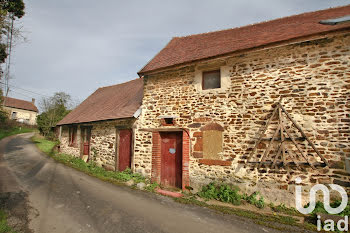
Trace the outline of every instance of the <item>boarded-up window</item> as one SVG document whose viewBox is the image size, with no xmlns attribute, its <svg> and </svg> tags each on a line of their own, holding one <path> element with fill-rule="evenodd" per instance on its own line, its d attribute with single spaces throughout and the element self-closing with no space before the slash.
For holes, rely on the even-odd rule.
<svg viewBox="0 0 350 233">
<path fill-rule="evenodd" d="M 77 126 L 70 126 L 69 129 L 69 146 L 76 146 L 77 130 Z"/>
<path fill-rule="evenodd" d="M 213 130 L 203 131 L 203 158 L 208 159 L 220 159 L 220 154 L 218 153 L 221 153 L 223 149 L 222 146 L 222 131 Z"/>
<path fill-rule="evenodd" d="M 202 82 L 202 86 L 203 90 L 219 88 L 221 87 L 221 79 L 220 70 L 217 70 L 213 71 L 203 72 Z"/>
</svg>

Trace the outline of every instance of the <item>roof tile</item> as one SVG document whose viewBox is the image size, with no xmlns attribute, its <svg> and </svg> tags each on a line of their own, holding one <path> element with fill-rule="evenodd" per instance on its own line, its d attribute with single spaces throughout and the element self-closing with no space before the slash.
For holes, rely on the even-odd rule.
<svg viewBox="0 0 350 233">
<path fill-rule="evenodd" d="M 141 105 L 143 96 L 143 78 L 139 78 L 134 80 L 120 84 L 106 87 L 99 88 L 91 95 L 56 125 L 61 125 L 79 123 L 84 123 L 97 121 L 127 118 L 133 117 L 133 114 L 138 110 Z"/>
<path fill-rule="evenodd" d="M 4 97 L 4 106 L 9 107 L 20 109 L 28 110 L 31 111 L 38 112 L 38 110 L 36 106 L 31 102 L 23 100 L 13 98 L 9 97 Z"/>
<path fill-rule="evenodd" d="M 274 43 L 322 33 L 346 28 L 350 28 L 350 24 L 346 23 L 337 25 L 323 25 L 318 21 L 350 15 L 350 5 L 341 7 L 333 8 L 319 11 L 306 13 L 245 26 L 237 28 L 182 37 L 175 37 L 147 64 L 139 71 L 140 76 L 145 73 L 172 66 L 227 54 L 246 49 L 249 49 Z"/>
</svg>

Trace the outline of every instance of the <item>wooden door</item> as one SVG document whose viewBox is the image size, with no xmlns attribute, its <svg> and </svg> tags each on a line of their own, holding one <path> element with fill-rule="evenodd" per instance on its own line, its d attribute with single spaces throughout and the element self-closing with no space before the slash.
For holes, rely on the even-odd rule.
<svg viewBox="0 0 350 233">
<path fill-rule="evenodd" d="M 161 133 L 161 184 L 165 186 L 169 186 L 181 188 L 182 186 L 182 132 L 169 132 L 165 133 Z"/>
<path fill-rule="evenodd" d="M 90 144 L 91 132 L 91 128 L 89 127 L 85 128 L 82 128 L 82 135 L 83 141 L 82 139 L 83 145 L 83 155 L 89 155 L 90 153 Z"/>
<path fill-rule="evenodd" d="M 119 150 L 118 154 L 119 160 L 118 170 L 120 171 L 124 171 L 126 168 L 130 168 L 131 166 L 131 156 L 132 136 L 132 132 L 130 129 L 126 129 L 124 130 L 120 130 L 119 133 Z"/>
</svg>

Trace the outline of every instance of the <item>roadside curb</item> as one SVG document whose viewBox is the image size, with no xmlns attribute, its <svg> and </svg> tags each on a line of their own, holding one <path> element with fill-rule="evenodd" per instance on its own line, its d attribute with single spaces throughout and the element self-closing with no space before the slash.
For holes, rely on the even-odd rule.
<svg viewBox="0 0 350 233">
<path fill-rule="evenodd" d="M 180 193 L 168 191 L 167 190 L 163 190 L 159 188 L 156 190 L 156 193 L 162 194 L 163 195 L 172 197 L 177 198 L 183 197 L 184 195 Z"/>
</svg>

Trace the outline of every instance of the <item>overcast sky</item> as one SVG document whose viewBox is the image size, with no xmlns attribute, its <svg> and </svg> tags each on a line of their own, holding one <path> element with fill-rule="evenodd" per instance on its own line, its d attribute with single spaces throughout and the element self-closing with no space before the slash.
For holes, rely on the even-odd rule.
<svg viewBox="0 0 350 233">
<path fill-rule="evenodd" d="M 46 95 L 51 95 L 55 92 L 63 91 L 71 95 L 74 99 L 82 101 L 99 87 L 116 84 L 137 78 L 137 73 L 155 54 L 161 50 L 172 37 L 213 31 L 241 26 L 295 14 L 349 4 L 349 0 L 214 0 L 176 0 L 172 1 L 162 0 L 123 1 L 113 0 L 25 0 L 26 8 L 26 15 L 20 20 L 27 42 L 16 45 L 14 50 L 11 71 L 13 78 L 9 83 L 13 86 L 9 96 L 28 100 L 32 97 L 40 100 L 41 96 L 22 90 L 23 89 Z"/>
</svg>

